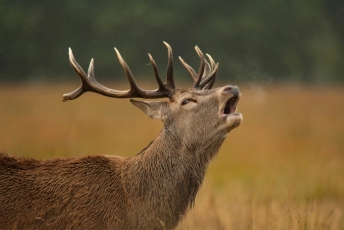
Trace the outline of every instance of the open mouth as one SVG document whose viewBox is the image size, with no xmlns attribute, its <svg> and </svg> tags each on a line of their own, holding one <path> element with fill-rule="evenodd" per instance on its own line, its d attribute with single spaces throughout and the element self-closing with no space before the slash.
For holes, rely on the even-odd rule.
<svg viewBox="0 0 344 230">
<path fill-rule="evenodd" d="M 222 113 L 222 117 L 226 117 L 231 114 L 234 114 L 236 111 L 236 107 L 239 100 L 239 96 L 234 96 L 228 100 L 225 105 L 225 106 L 222 111 L 223 111 Z"/>
</svg>

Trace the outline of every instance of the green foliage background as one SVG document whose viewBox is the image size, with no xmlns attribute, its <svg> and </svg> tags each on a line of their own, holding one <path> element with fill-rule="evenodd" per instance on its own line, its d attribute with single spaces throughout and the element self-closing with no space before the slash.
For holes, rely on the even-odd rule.
<svg viewBox="0 0 344 230">
<path fill-rule="evenodd" d="M 55 0 L 47 1 L 1 0 L 0 5 L 0 81 L 59 81 L 77 78 L 68 64 L 67 48 L 71 47 L 78 62 L 86 69 L 91 58 L 95 58 L 95 68 L 97 79 L 124 78 L 113 50 L 114 46 L 118 48 L 136 76 L 149 78 L 153 76 L 152 69 L 148 64 L 147 52 L 152 53 L 162 73 L 166 64 L 166 50 L 161 41 L 166 41 L 172 46 L 175 56 L 176 78 L 184 78 L 187 73 L 176 60 L 179 55 L 197 69 L 199 61 L 192 47 L 198 45 L 204 53 L 209 53 L 221 64 L 218 76 L 224 80 L 254 82 L 298 82 L 310 84 L 329 84 L 344 83 L 344 1 L 340 0 L 242 0 L 214 0 L 210 1 L 190 0 L 161 1 L 155 0 L 138 1 L 112 0 L 93 1 L 89 0 Z"/>
</svg>

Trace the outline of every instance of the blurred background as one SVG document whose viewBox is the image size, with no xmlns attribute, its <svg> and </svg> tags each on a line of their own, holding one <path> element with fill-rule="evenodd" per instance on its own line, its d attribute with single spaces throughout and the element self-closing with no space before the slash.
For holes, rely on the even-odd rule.
<svg viewBox="0 0 344 230">
<path fill-rule="evenodd" d="M 200 1 L 196 0 L 180 1 L 160 1 L 156 0 L 138 1 L 120 1 L 106 0 L 99 2 L 87 0 L 33 1 L 11 0 L 1 0 L 0 5 L 0 27 L 1 31 L 0 42 L 0 81 L 58 81 L 70 79 L 71 70 L 68 66 L 67 51 L 68 47 L 72 48 L 77 59 L 86 68 L 91 58 L 95 58 L 96 70 L 100 78 L 119 78 L 123 76 L 117 73 L 116 58 L 113 47 L 118 48 L 136 75 L 151 76 L 151 67 L 147 65 L 149 51 L 157 60 L 158 64 L 165 64 L 165 48 L 161 41 L 167 41 L 172 47 L 176 56 L 180 56 L 192 64 L 199 64 L 193 48 L 196 44 L 205 52 L 209 53 L 220 63 L 219 78 L 239 81 L 278 82 L 300 82 L 308 84 L 335 84 L 344 82 L 344 3 L 340 0 L 308 0 L 304 1 L 290 0 L 243 1 L 229 0 Z M 180 73 L 180 65 L 176 65 L 177 73 Z"/>
<path fill-rule="evenodd" d="M 112 154 L 129 157 L 135 155 L 157 136 L 162 126 L 161 122 L 150 119 L 126 100 L 113 99 L 87 93 L 74 101 L 61 103 L 62 95 L 77 88 L 80 80 L 68 62 L 68 47 L 72 48 L 76 59 L 86 71 L 91 58 L 95 58 L 95 74 L 100 83 L 116 89 L 128 89 L 128 84 L 112 47 L 117 47 L 130 67 L 139 84 L 146 89 L 157 88 L 147 54 L 152 54 L 160 70 L 160 75 L 164 75 L 167 62 L 167 51 L 162 42 L 166 41 L 173 47 L 176 85 L 180 87 L 190 87 L 192 81 L 176 57 L 180 56 L 197 70 L 200 62 L 193 46 L 198 45 L 204 53 L 209 53 L 220 64 L 215 87 L 236 83 L 241 88 L 242 96 L 238 107 L 244 118 L 243 123 L 230 133 L 217 156 L 210 165 L 202 188 L 197 198 L 195 206 L 178 228 L 185 229 L 344 229 L 344 0 L 278 0 L 252 1 L 248 0 L 178 1 L 113 1 L 67 0 L 35 1 L 1 0 L 0 7 L 0 151 L 15 155 L 46 159 L 54 157 L 74 157 L 95 154 Z"/>
</svg>

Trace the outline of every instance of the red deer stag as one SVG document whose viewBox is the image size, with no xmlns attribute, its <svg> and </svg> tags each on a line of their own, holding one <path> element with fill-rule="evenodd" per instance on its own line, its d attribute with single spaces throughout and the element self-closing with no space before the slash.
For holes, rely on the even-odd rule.
<svg viewBox="0 0 344 230">
<path fill-rule="evenodd" d="M 120 63 L 130 84 L 130 90 L 121 91 L 108 88 L 97 82 L 94 75 L 94 60 L 91 60 L 87 75 L 75 60 L 71 50 L 69 50 L 69 59 L 72 66 L 81 78 L 81 86 L 76 90 L 63 96 L 63 101 L 75 99 L 88 90 L 105 96 L 117 98 L 168 98 L 170 102 L 164 101 L 143 101 L 129 100 L 151 118 L 162 120 L 164 126 L 157 138 L 139 153 L 133 157 L 125 158 L 114 156 L 90 156 L 42 161 L 26 158 L 9 156 L 5 154 L 0 154 L 0 229 L 155 229 L 159 228 L 170 229 L 174 228 L 194 203 L 196 195 L 202 183 L 209 162 L 216 154 L 230 131 L 241 123 L 242 115 L 235 111 L 240 95 L 239 87 L 229 85 L 211 90 L 219 67 L 208 54 L 210 65 L 197 45 L 196 51 L 201 60 L 198 73 L 179 57 L 181 62 L 194 79 L 193 88 L 176 88 L 174 82 L 172 48 L 165 42 L 168 52 L 167 79 L 164 84 L 159 76 L 157 66 L 151 55 L 149 57 L 158 86 L 157 90 L 143 90 L 137 84 L 128 66 L 121 56 L 117 49 L 115 49 Z"/>
</svg>

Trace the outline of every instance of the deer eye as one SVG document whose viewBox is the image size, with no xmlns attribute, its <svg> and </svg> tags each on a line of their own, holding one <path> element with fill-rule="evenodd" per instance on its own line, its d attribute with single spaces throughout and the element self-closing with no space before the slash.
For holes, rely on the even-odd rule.
<svg viewBox="0 0 344 230">
<path fill-rule="evenodd" d="M 186 99 L 182 101 L 181 105 L 185 105 L 189 103 L 190 102 L 197 102 L 195 100 L 191 99 Z"/>
</svg>

